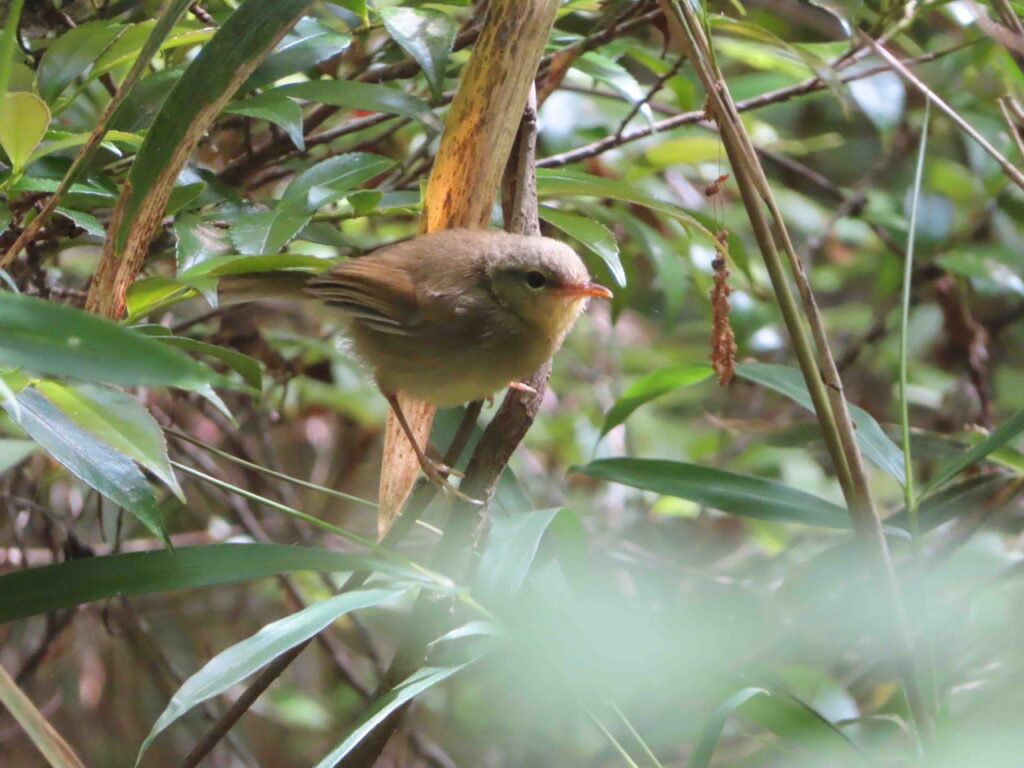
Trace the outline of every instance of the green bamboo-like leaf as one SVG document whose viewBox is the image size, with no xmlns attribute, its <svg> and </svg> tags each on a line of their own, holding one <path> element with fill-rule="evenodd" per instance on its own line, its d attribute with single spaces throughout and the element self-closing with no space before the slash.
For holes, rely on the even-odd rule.
<svg viewBox="0 0 1024 768">
<path fill-rule="evenodd" d="M 389 34 L 411 57 L 419 63 L 430 86 L 433 97 L 438 100 L 442 94 L 447 63 L 456 38 L 457 26 L 449 15 L 440 11 L 426 8 L 391 7 L 380 9 L 380 16 Z"/>
<path fill-rule="evenodd" d="M 670 203 L 664 202 L 637 190 L 624 181 L 604 178 L 570 170 L 537 168 L 538 194 L 543 198 L 554 198 L 560 200 L 576 196 L 610 199 L 637 204 L 676 219 L 692 232 L 700 233 L 710 241 L 714 242 L 714 236 L 700 221 L 688 212 Z"/>
<path fill-rule="evenodd" d="M 313 0 L 245 0 L 228 18 L 190 64 L 168 94 L 150 128 L 128 176 L 123 209 L 123 224 L 117 235 L 117 248 L 123 251 L 129 231 L 137 227 L 136 237 L 145 236 L 157 226 L 166 208 L 171 189 L 187 156 L 214 119 L 256 67 L 309 6 Z"/>
<path fill-rule="evenodd" d="M 632 105 L 642 104 L 638 112 L 649 122 L 653 121 L 653 116 L 650 106 L 643 102 L 647 93 L 633 75 L 624 67 L 616 61 L 595 51 L 587 51 L 575 61 L 573 68 L 590 76 L 598 83 L 603 83 Z"/>
<path fill-rule="evenodd" d="M 104 496 L 131 513 L 149 530 L 169 547 L 170 543 L 165 533 L 154 493 L 142 473 L 130 459 L 74 422 L 42 394 L 34 389 L 26 389 L 16 396 L 17 409 L 9 402 L 4 402 L 3 407 L 18 425 L 74 475 Z"/>
<path fill-rule="evenodd" d="M 474 660 L 452 666 L 432 667 L 423 667 L 405 680 L 376 700 L 346 739 L 317 763 L 316 768 L 333 768 L 368 734 L 391 713 L 419 694 L 460 672 L 472 663 Z"/>
<path fill-rule="evenodd" d="M 607 413 L 601 431 L 602 437 L 614 428 L 625 421 L 633 412 L 646 403 L 676 389 L 693 385 L 704 381 L 712 375 L 712 368 L 705 364 L 692 364 L 654 371 L 629 385 Z"/>
<path fill-rule="evenodd" d="M 127 314 L 126 321 L 132 323 L 154 311 L 195 295 L 195 290 L 193 286 L 176 279 L 160 276 L 154 276 L 135 281 L 129 288 L 126 294 L 126 308 Z"/>
<path fill-rule="evenodd" d="M 37 73 L 37 82 L 41 97 L 51 104 L 71 82 L 80 77 L 98 60 L 101 55 L 126 29 L 125 25 L 104 21 L 91 21 L 62 33 L 47 49 L 40 62 Z"/>
<path fill-rule="evenodd" d="M 163 432 L 148 411 L 138 400 L 123 392 L 107 386 L 84 383 L 68 385 L 52 381 L 41 381 L 34 386 L 77 424 L 105 442 L 113 448 L 151 471 L 184 503 L 185 497 L 170 464 Z"/>
<path fill-rule="evenodd" d="M 791 522 L 833 528 L 849 528 L 849 518 L 844 509 L 819 497 L 776 482 L 695 464 L 662 460 L 617 458 L 597 460 L 573 470 L 590 476 L 669 496 L 685 499 L 740 516 L 782 522 Z"/>
<path fill-rule="evenodd" d="M 271 544 L 219 544 L 213 545 L 112 555 L 71 560 L 53 565 L 20 570 L 0 575 L 0 623 L 110 598 L 117 595 L 141 595 L 186 590 L 249 581 L 287 572 L 303 571 L 337 573 L 370 570 L 411 581 L 423 581 L 417 573 L 390 561 L 331 550 Z"/>
<path fill-rule="evenodd" d="M 705 723 L 701 730 L 700 735 L 691 755 L 688 764 L 690 768 L 707 768 L 719 741 L 727 720 L 733 712 L 755 696 L 771 694 L 763 688 L 749 687 L 741 690 L 731 696 L 714 710 Z"/>
<path fill-rule="evenodd" d="M 195 390 L 212 385 L 233 386 L 230 382 L 182 353 L 130 329 L 68 306 L 20 295 L 0 292 L 0 366 L 19 367 L 45 376 L 59 376 L 131 386 L 172 386 Z"/>
<path fill-rule="evenodd" d="M 1024 410 L 1017 412 L 1005 421 L 985 439 L 974 446 L 939 470 L 935 477 L 922 492 L 922 495 L 929 494 L 942 486 L 959 474 L 1004 446 L 1024 431 Z"/>
<path fill-rule="evenodd" d="M 254 635 L 226 649 L 218 654 L 182 684 L 149 732 L 140 748 L 136 762 L 137 765 L 155 737 L 192 708 L 238 684 L 288 650 L 313 636 L 347 613 L 366 608 L 394 599 L 408 591 L 408 587 L 358 590 L 341 594 L 313 604 L 291 615 L 267 625 Z"/>
<path fill-rule="evenodd" d="M 586 217 L 543 206 L 540 210 L 540 217 L 578 241 L 604 261 L 618 286 L 626 286 L 626 275 L 620 259 L 619 248 L 614 236 L 609 229 L 600 222 Z"/>
<path fill-rule="evenodd" d="M 10 714 L 44 757 L 51 768 L 86 768 L 74 751 L 46 719 L 5 670 L 0 666 L 0 703 Z"/>
<path fill-rule="evenodd" d="M 877 466 L 902 484 L 905 480 L 904 461 L 901 449 L 884 433 L 876 420 L 863 409 L 851 404 L 849 408 L 851 418 L 856 428 L 856 437 L 862 453 Z M 800 372 L 787 366 L 758 363 L 742 363 L 735 368 L 738 375 L 782 394 L 813 413 L 813 405 Z"/>
<path fill-rule="evenodd" d="M 491 514 L 490 527 L 480 562 L 475 589 L 484 599 L 503 598 L 512 594 L 520 588 L 528 573 L 545 532 L 560 513 L 572 514 L 559 508 L 506 515 Z"/>
<path fill-rule="evenodd" d="M 340 107 L 401 116 L 419 121 L 429 129 L 440 132 L 444 125 L 425 102 L 398 89 L 383 85 L 341 80 L 317 80 L 281 86 L 275 90 L 288 96 Z"/>
<path fill-rule="evenodd" d="M 193 338 L 166 335 L 156 336 L 163 343 L 190 352 L 212 357 L 222 362 L 241 376 L 245 383 L 258 392 L 262 390 L 262 373 L 259 363 L 252 357 L 229 348 L 200 341 Z"/>
</svg>

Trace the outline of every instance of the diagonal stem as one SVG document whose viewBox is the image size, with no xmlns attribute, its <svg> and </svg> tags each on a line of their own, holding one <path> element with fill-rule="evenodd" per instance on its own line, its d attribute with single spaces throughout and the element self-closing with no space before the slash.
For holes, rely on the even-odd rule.
<svg viewBox="0 0 1024 768">
<path fill-rule="evenodd" d="M 912 637 L 900 586 L 896 577 L 878 512 L 869 493 L 867 474 L 850 417 L 841 381 L 825 335 L 823 322 L 800 259 L 796 253 L 754 147 L 738 115 L 726 83 L 713 62 L 710 43 L 693 8 L 684 0 L 660 0 L 671 28 L 705 88 L 709 109 L 718 122 L 723 142 L 735 172 L 747 212 L 760 247 L 829 451 L 859 538 L 882 581 L 882 586 L 894 618 L 898 665 L 912 713 L 923 741 L 930 739 L 932 716 L 919 682 Z M 799 291 L 817 352 L 817 359 L 793 296 L 765 208 L 771 215 Z"/>
</svg>

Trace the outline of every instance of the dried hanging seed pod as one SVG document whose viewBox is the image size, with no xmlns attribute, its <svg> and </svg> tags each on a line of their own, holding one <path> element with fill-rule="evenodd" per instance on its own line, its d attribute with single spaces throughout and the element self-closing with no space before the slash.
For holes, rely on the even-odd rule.
<svg viewBox="0 0 1024 768">
<path fill-rule="evenodd" d="M 718 247 L 716 256 L 712 264 L 714 272 L 714 282 L 711 291 L 711 301 L 713 313 L 713 321 L 711 337 L 711 360 L 713 369 L 720 385 L 729 384 L 734 372 L 737 347 L 734 334 L 729 321 L 731 305 L 728 299 L 731 289 L 727 282 L 730 272 L 727 265 L 728 251 L 728 232 L 723 229 L 716 236 Z"/>
</svg>

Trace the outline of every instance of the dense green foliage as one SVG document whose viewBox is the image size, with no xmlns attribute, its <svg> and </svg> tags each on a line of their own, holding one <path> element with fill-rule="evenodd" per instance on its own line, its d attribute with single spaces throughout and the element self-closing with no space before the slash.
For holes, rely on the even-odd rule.
<svg viewBox="0 0 1024 768">
<path fill-rule="evenodd" d="M 334 765 L 390 713 L 416 700 L 382 758 L 390 765 L 995 766 L 1015 765 L 1023 748 L 1020 642 L 1024 394 L 1023 138 L 1024 36 L 1016 2 L 954 3 L 696 3 L 701 20 L 805 268 L 835 357 L 899 588 L 895 605 L 885 592 L 885 567 L 857 535 L 749 217 L 697 75 L 670 40 L 658 1 L 570 0 L 562 4 L 538 77 L 537 189 L 544 232 L 573 244 L 616 299 L 590 308 L 558 357 L 543 406 L 458 563 L 435 559 L 449 503 L 435 499 L 418 525 L 377 544 L 374 506 L 387 404 L 342 341 L 329 310 L 287 298 L 237 306 L 219 303 L 218 284 L 241 274 L 280 285 L 416 233 L 432 157 L 488 3 L 265 0 L 48 0 L 3 6 L 0 61 L 0 665 L 40 710 L 20 709 L 13 682 L 0 680 L 0 699 L 21 723 L 0 714 L 0 765 L 64 764 L 26 722 L 44 717 L 88 765 L 178 765 L 260 671 L 315 638 L 214 750 L 210 765 Z M 715 282 L 728 284 L 737 360 L 711 359 Z M 381 688 L 394 648 L 427 631 L 428 653 L 411 678 Z M 432 441 L 443 450 L 456 432 L 463 410 L 439 413 Z M 876 40 L 944 101 L 934 102 L 868 44 Z M 106 251 L 139 256 L 104 261 L 130 283 L 124 298 L 98 267 Z M 148 216 L 156 237 L 133 246 Z M 101 143 L 90 149 L 90 133 L 109 118 Z"/>
</svg>

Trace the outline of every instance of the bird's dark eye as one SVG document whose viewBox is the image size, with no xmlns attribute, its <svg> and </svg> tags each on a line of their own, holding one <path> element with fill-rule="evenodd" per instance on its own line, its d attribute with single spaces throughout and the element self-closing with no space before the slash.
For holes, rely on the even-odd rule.
<svg viewBox="0 0 1024 768">
<path fill-rule="evenodd" d="M 544 274 L 538 271 L 531 271 L 526 275 L 526 280 L 529 287 L 533 289 L 540 289 L 546 284 L 546 278 Z"/>
</svg>

